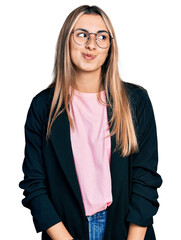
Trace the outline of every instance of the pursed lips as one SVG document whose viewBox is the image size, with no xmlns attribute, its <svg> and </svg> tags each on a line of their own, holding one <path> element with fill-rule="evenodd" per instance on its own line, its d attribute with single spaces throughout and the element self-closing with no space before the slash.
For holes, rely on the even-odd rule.
<svg viewBox="0 0 181 240">
<path fill-rule="evenodd" d="M 82 53 L 82 54 L 84 58 L 84 59 L 88 60 L 92 60 L 97 56 L 95 55 L 86 53 Z"/>
</svg>

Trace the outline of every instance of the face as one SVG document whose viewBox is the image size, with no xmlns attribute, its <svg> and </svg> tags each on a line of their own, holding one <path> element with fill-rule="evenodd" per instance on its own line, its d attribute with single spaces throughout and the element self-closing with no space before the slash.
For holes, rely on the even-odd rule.
<svg viewBox="0 0 181 240">
<path fill-rule="evenodd" d="M 94 34 L 90 34 L 90 38 L 88 42 L 84 45 L 80 45 L 76 44 L 73 38 L 73 34 L 71 34 L 70 39 L 70 51 L 72 62 L 74 63 L 77 72 L 90 72 L 101 71 L 101 67 L 104 63 L 106 59 L 108 54 L 109 48 L 100 48 L 96 43 Z M 73 31 L 80 28 L 86 30 L 90 33 L 96 33 L 101 30 L 109 32 L 101 16 L 93 14 L 83 14 L 78 20 L 75 25 L 73 29 Z"/>
</svg>

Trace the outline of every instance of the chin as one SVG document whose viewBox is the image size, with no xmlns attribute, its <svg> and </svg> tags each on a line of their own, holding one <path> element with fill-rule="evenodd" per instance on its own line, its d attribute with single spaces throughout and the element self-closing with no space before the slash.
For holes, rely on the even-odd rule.
<svg viewBox="0 0 181 240">
<path fill-rule="evenodd" d="M 96 71 L 101 67 L 93 66 L 88 65 L 90 66 L 84 66 L 86 65 L 78 67 L 79 72 L 80 71 L 87 72 L 92 72 Z"/>
<path fill-rule="evenodd" d="M 85 68 L 87 69 L 83 69 L 79 71 L 86 72 L 88 73 L 89 72 L 94 72 L 98 71 L 98 69 L 92 68 Z"/>
</svg>

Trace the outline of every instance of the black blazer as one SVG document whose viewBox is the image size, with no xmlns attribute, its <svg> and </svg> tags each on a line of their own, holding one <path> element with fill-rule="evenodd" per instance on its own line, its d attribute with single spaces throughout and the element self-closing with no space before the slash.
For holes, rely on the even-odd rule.
<svg viewBox="0 0 181 240">
<path fill-rule="evenodd" d="M 31 210 L 35 227 L 37 232 L 42 231 L 42 240 L 51 240 L 45 230 L 57 223 L 62 221 L 69 232 L 73 237 L 82 240 L 89 240 L 87 221 L 75 168 L 70 138 L 70 127 L 66 111 L 59 115 L 52 125 L 52 130 L 50 138 L 46 143 L 45 137 L 49 111 L 53 93 L 53 88 L 47 88 L 36 95 L 33 99 L 29 108 L 25 125 L 25 155 L 23 163 L 24 180 L 19 183 L 20 188 L 24 189 L 24 198 L 21 203 Z M 112 153 L 116 142 L 115 135 L 111 137 L 111 162 L 110 169 L 111 173 L 113 202 L 108 208 L 108 213 L 106 226 L 104 240 L 125 240 L 127 236 L 129 223 L 131 222 L 141 226 L 148 226 L 145 238 L 145 240 L 154 240 L 155 236 L 153 228 L 153 217 L 157 212 L 159 206 L 157 188 L 161 186 L 162 182 L 162 178 L 157 172 L 158 157 L 157 144 L 157 137 L 155 120 L 151 102 L 146 89 L 134 84 L 123 82 L 129 97 L 133 119 L 137 135 L 139 147 L 139 152 L 125 157 L 120 157 L 120 152 Z M 111 115 L 111 108 L 107 107 L 108 118 L 110 121 Z"/>
</svg>

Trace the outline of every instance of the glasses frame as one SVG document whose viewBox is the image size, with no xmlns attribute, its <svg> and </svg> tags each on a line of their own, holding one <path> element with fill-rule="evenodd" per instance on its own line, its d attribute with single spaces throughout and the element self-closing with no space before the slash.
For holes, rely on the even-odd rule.
<svg viewBox="0 0 181 240">
<path fill-rule="evenodd" d="M 87 29 L 77 28 L 79 29 L 74 29 L 76 30 L 72 31 L 73 37 L 74 42 L 78 45 L 83 46 L 87 44 L 89 42 L 90 38 L 90 34 L 94 34 L 95 36 L 95 41 L 98 47 L 102 48 L 103 49 L 109 48 L 112 43 L 113 38 L 114 39 L 111 35 L 110 33 L 105 30 L 101 30 L 96 32 L 97 33 L 91 33 L 86 30 Z M 97 42 L 97 36 L 99 33 L 103 33 L 103 32 L 107 33 L 109 35 L 110 39 L 110 43 L 108 47 L 100 47 L 98 43 Z M 88 34 L 87 41 L 83 44 L 79 44 L 75 41 L 74 36 L 74 32 L 79 31 L 77 30 L 81 31 L 79 30 L 86 32 Z"/>
</svg>

